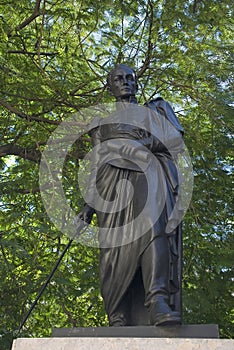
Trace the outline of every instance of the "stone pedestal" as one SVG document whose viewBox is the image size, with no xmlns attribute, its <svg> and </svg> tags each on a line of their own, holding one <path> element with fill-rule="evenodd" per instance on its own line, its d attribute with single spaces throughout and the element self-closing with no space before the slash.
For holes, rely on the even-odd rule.
<svg viewBox="0 0 234 350">
<path fill-rule="evenodd" d="M 234 350 L 234 340 L 219 339 L 218 325 L 180 325 L 182 326 L 160 327 L 149 326 L 127 327 L 106 327 L 70 328 L 54 329 L 51 338 L 21 338 L 14 340 L 12 350 L 111 350 L 201 350 Z"/>
<path fill-rule="evenodd" d="M 111 350 L 184 350 L 234 350 L 234 341 L 225 339 L 208 339 L 164 338 L 126 338 L 128 337 L 120 338 L 107 338 L 91 337 L 93 338 L 84 337 L 78 338 L 69 337 L 65 338 L 28 338 L 30 339 L 22 338 L 16 339 L 13 344 L 12 350 Z"/>
<path fill-rule="evenodd" d="M 52 333 L 52 337 L 103 337 L 107 338 L 111 337 L 120 338 L 124 337 L 131 338 L 131 337 L 136 338 L 219 338 L 219 332 L 218 325 L 214 324 L 199 324 L 197 325 L 182 325 L 161 327 L 149 326 L 137 326 L 115 327 L 89 327 L 81 328 L 83 327 L 75 328 L 55 328 Z"/>
</svg>

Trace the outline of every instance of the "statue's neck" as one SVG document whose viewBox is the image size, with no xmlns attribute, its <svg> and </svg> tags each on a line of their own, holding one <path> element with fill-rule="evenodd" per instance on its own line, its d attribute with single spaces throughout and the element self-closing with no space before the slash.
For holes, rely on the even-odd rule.
<svg viewBox="0 0 234 350">
<path fill-rule="evenodd" d="M 126 98 L 117 98 L 116 101 L 116 106 L 117 110 L 121 109 L 125 109 L 130 104 L 128 103 L 133 104 L 138 104 L 137 100 L 135 96 L 130 96 Z"/>
</svg>

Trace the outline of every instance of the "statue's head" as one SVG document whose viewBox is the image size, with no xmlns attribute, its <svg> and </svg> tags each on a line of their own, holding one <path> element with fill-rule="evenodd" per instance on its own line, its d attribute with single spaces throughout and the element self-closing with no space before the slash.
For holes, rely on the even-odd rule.
<svg viewBox="0 0 234 350">
<path fill-rule="evenodd" d="M 126 65 L 122 64 L 118 64 L 108 75 L 107 80 L 107 85 L 110 92 L 117 100 L 127 99 L 135 95 L 138 89 L 136 74 L 134 70 Z"/>
</svg>

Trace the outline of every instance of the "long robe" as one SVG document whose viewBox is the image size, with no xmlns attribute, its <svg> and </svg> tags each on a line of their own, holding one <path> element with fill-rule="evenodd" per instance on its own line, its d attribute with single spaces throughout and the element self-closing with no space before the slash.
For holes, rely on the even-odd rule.
<svg viewBox="0 0 234 350">
<path fill-rule="evenodd" d="M 97 147 L 93 159 L 93 173 L 91 178 L 87 203 L 95 209 L 98 218 L 100 250 L 100 276 L 101 290 L 107 314 L 110 315 L 123 304 L 124 310 L 128 310 L 129 325 L 149 324 L 149 318 L 144 303 L 145 298 L 140 265 L 141 256 L 152 241 L 161 235 L 167 235 L 170 247 L 170 304 L 174 310 L 181 312 L 181 224 L 182 210 L 179 195 L 179 189 L 180 181 L 176 164 L 177 155 L 183 151 L 183 130 L 176 116 L 168 103 L 161 98 L 149 102 L 146 106 L 142 108 L 132 105 L 123 110 L 116 112 L 109 118 L 94 123 L 90 129 L 93 145 Z M 132 185 L 132 193 L 128 183 Z"/>
</svg>

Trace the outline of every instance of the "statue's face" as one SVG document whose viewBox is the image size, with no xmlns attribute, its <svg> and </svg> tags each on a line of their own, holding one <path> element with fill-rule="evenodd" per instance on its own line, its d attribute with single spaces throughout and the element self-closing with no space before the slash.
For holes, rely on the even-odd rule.
<svg viewBox="0 0 234 350">
<path fill-rule="evenodd" d="M 114 96 L 118 99 L 119 98 L 126 98 L 131 96 L 135 96 L 135 95 L 137 91 L 137 87 L 136 78 L 134 73 L 132 69 L 126 66 L 124 67 L 119 67 L 114 70 L 111 75 L 111 81 L 110 90 Z"/>
</svg>

